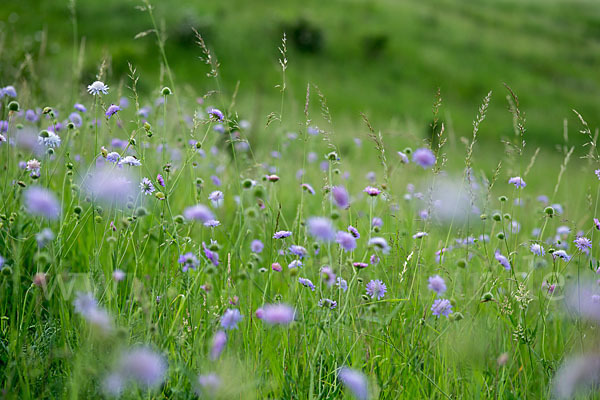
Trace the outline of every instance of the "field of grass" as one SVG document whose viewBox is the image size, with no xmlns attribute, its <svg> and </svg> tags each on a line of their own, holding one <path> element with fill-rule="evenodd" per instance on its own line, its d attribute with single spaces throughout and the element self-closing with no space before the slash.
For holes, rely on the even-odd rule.
<svg viewBox="0 0 600 400">
<path fill-rule="evenodd" d="M 571 398 L 576 395 L 597 398 L 600 381 L 598 253 L 600 156 L 596 144 L 595 18 L 599 15 L 592 3 L 484 1 L 472 6 L 457 2 L 380 1 L 284 2 L 275 9 L 267 1 L 197 4 L 193 2 L 159 3 L 153 11 L 132 8 L 138 3 L 109 0 L 76 5 L 76 43 L 85 35 L 85 48 L 72 46 L 73 26 L 67 4 L 10 3 L 1 9 L 0 76 L 0 398 L 259 399 Z M 322 48 L 301 56 L 290 30 L 282 44 L 282 30 L 301 16 L 322 31 Z M 169 33 L 164 42 L 152 30 L 134 40 L 135 34 L 153 28 L 152 18 Z M 188 31 L 189 24 L 196 26 L 209 47 Z"/>
</svg>

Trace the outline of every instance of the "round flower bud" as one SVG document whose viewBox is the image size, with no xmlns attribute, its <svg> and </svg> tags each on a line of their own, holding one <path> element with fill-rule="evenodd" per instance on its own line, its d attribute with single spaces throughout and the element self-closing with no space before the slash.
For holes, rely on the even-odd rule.
<svg viewBox="0 0 600 400">
<path fill-rule="evenodd" d="M 172 92 L 170 88 L 169 87 L 165 87 L 161 90 L 161 94 L 164 96 L 167 96 L 172 94 Z"/>
<path fill-rule="evenodd" d="M 18 102 L 16 101 L 11 101 L 10 103 L 9 101 L 8 107 L 9 111 L 18 112 L 20 107 Z"/>
</svg>

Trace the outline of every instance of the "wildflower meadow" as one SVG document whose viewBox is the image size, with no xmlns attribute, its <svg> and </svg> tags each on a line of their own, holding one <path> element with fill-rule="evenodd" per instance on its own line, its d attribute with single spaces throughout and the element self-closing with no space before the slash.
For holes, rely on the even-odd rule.
<svg viewBox="0 0 600 400">
<path fill-rule="evenodd" d="M 132 61 L 118 66 L 125 73 L 116 75 L 109 55 L 92 60 L 96 68 L 88 80 L 76 70 L 86 55 L 83 46 L 73 45 L 73 60 L 52 68 L 76 71 L 48 95 L 37 86 L 46 78 L 30 56 L 3 72 L 0 89 L 0 398 L 5 399 L 163 399 L 488 399 L 599 398 L 600 380 L 600 210 L 600 160 L 594 116 L 578 112 L 577 97 L 555 126 L 536 115 L 535 125 L 548 129 L 530 140 L 528 108 L 520 99 L 519 81 L 502 83 L 500 90 L 485 89 L 473 97 L 472 124 L 453 128 L 443 86 L 431 89 L 426 133 L 421 136 L 411 123 L 390 123 L 366 109 L 338 125 L 327 95 L 309 76 L 299 92 L 288 85 L 288 72 L 296 67 L 287 32 L 282 32 L 269 65 L 277 78 L 263 83 L 271 96 L 259 113 L 252 111 L 261 98 L 230 77 L 209 40 L 193 28 L 194 51 L 188 55 L 200 87 L 174 75 L 164 28 L 149 1 L 142 1 L 138 12 L 149 27 L 139 37 L 151 37 L 160 74 L 146 77 Z M 494 103 L 494 124 L 487 123 Z"/>
</svg>

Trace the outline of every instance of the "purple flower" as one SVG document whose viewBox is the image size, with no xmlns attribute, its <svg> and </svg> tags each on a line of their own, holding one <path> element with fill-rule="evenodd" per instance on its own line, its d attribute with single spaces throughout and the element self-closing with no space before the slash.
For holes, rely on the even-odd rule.
<svg viewBox="0 0 600 400">
<path fill-rule="evenodd" d="M 337 277 L 336 284 L 337 286 L 345 292 L 346 292 L 348 288 L 347 281 L 340 277 Z"/>
<path fill-rule="evenodd" d="M 302 278 L 301 276 L 298 280 L 300 284 L 311 289 L 313 291 L 315 291 L 315 287 L 311 280 L 307 278 Z"/>
<path fill-rule="evenodd" d="M 193 253 L 189 252 L 179 256 L 178 261 L 182 266 L 182 271 L 184 272 L 188 271 L 189 267 L 195 270 L 199 265 L 200 264 L 198 259 Z"/>
<path fill-rule="evenodd" d="M 157 178 L 158 183 L 163 187 L 165 187 L 165 183 L 164 179 L 161 174 L 158 174 L 156 180 Z"/>
<path fill-rule="evenodd" d="M 571 260 L 570 259 L 571 257 L 567 254 L 565 250 L 557 250 L 552 253 L 552 255 L 553 259 L 560 258 L 567 262 Z"/>
<path fill-rule="evenodd" d="M 15 88 L 14 87 L 9 85 L 1 89 L 0 90 L 0 98 L 1 98 L 6 95 L 6 96 L 10 97 L 15 98 L 17 97 L 17 93 Z"/>
<path fill-rule="evenodd" d="M 546 253 L 545 252 L 544 248 L 540 244 L 534 243 L 530 245 L 530 251 L 535 255 L 542 256 Z"/>
<path fill-rule="evenodd" d="M 363 191 L 367 193 L 369 196 L 373 197 L 378 196 L 381 192 L 380 190 L 376 188 L 371 186 L 367 186 Z"/>
<path fill-rule="evenodd" d="M 264 247 L 263 243 L 259 240 L 253 240 L 251 243 L 251 251 L 254 253 L 260 253 L 262 252 Z"/>
<path fill-rule="evenodd" d="M 123 157 L 118 163 L 118 165 L 122 166 L 123 165 L 135 166 L 139 166 L 143 165 L 141 163 L 136 157 L 132 156 L 125 156 L 127 157 Z"/>
<path fill-rule="evenodd" d="M 288 264 L 288 269 L 292 269 L 302 267 L 303 265 L 301 261 L 299 260 L 294 260 Z"/>
<path fill-rule="evenodd" d="M 383 226 L 383 222 L 381 218 L 377 217 L 374 217 L 371 222 L 371 226 L 373 227 L 377 227 L 379 228 Z"/>
<path fill-rule="evenodd" d="M 304 190 L 306 190 L 309 194 L 313 195 L 315 194 L 315 190 L 314 189 L 310 184 L 306 183 L 302 183 L 301 186 Z"/>
<path fill-rule="evenodd" d="M 121 361 L 121 371 L 130 379 L 135 381 L 140 385 L 150 388 L 159 386 L 163 382 L 167 369 L 167 364 L 163 357 L 150 349 L 145 347 L 141 347 L 130 351 L 124 355 Z"/>
<path fill-rule="evenodd" d="M 289 248 L 290 253 L 297 256 L 301 258 L 305 257 L 308 253 L 306 249 L 302 246 L 298 245 L 291 245 Z"/>
<path fill-rule="evenodd" d="M 85 113 L 87 110 L 85 106 L 79 103 L 75 103 L 74 105 L 74 109 L 80 112 Z"/>
<path fill-rule="evenodd" d="M 407 155 L 405 153 L 398 151 L 397 153 L 400 158 L 402 164 L 407 164 L 409 163 L 409 159 Z"/>
<path fill-rule="evenodd" d="M 425 169 L 431 168 L 436 162 L 436 158 L 432 151 L 428 148 L 418 148 L 413 154 L 413 161 L 420 166 Z"/>
<path fill-rule="evenodd" d="M 147 178 L 145 178 L 147 177 L 143 178 L 140 184 L 140 188 L 143 194 L 148 195 L 152 194 L 155 190 L 154 186 L 151 181 Z"/>
<path fill-rule="evenodd" d="M 363 262 L 354 262 L 353 265 L 354 267 L 359 269 L 363 269 L 368 267 L 368 264 Z"/>
<path fill-rule="evenodd" d="M 207 111 L 207 112 L 211 118 L 216 119 L 214 120 L 223 121 L 224 119 L 224 114 L 219 110 L 215 108 L 209 108 Z"/>
<path fill-rule="evenodd" d="M 368 391 L 367 380 L 365 376 L 362 372 L 346 367 L 342 367 L 339 372 L 338 375 L 339 380 L 343 383 L 345 387 L 349 389 L 357 399 L 362 400 L 367 400 L 368 396 Z"/>
<path fill-rule="evenodd" d="M 237 324 L 241 321 L 243 317 L 240 312 L 236 309 L 227 309 L 221 319 L 221 326 L 226 330 L 237 329 Z"/>
<path fill-rule="evenodd" d="M 341 186 L 334 186 L 332 189 L 332 194 L 334 201 L 337 206 L 338 207 L 342 209 L 346 209 L 350 206 L 349 199 L 349 195 L 345 187 Z"/>
<path fill-rule="evenodd" d="M 578 250 L 587 254 L 589 251 L 590 248 L 591 250 L 592 245 L 591 241 L 586 237 L 582 236 L 578 237 L 574 240 L 574 243 Z"/>
<path fill-rule="evenodd" d="M 381 250 L 384 254 L 388 254 L 391 248 L 389 246 L 384 238 L 380 237 L 374 237 L 369 240 L 368 245 L 369 247 L 373 247 L 376 249 Z"/>
<path fill-rule="evenodd" d="M 418 232 L 412 236 L 414 240 L 415 239 L 420 239 L 426 236 L 428 236 L 428 233 L 424 232 Z"/>
<path fill-rule="evenodd" d="M 324 298 L 319 300 L 318 305 L 320 307 L 325 307 L 331 309 L 335 309 L 337 306 L 337 302 L 333 300 L 326 298 Z"/>
<path fill-rule="evenodd" d="M 274 263 L 272 263 L 271 267 L 273 271 L 277 272 L 281 272 L 282 270 L 282 268 L 280 264 L 276 262 Z"/>
<path fill-rule="evenodd" d="M 78 113 L 74 112 L 70 114 L 68 118 L 75 126 L 76 127 L 81 127 L 83 123 L 82 117 L 78 114 Z"/>
<path fill-rule="evenodd" d="M 600 169 L 596 169 L 595 172 L 595 174 L 598 178 L 600 181 Z"/>
<path fill-rule="evenodd" d="M 335 239 L 335 233 L 332 222 L 328 218 L 320 217 L 312 217 L 307 220 L 308 230 L 310 235 L 321 241 L 327 242 L 331 241 Z"/>
<path fill-rule="evenodd" d="M 336 241 L 344 250 L 348 252 L 354 250 L 356 247 L 356 240 L 352 234 L 344 231 L 338 231 L 336 235 Z"/>
<path fill-rule="evenodd" d="M 197 205 L 189 207 L 185 209 L 183 214 L 186 219 L 191 220 L 199 220 L 205 223 L 205 222 L 216 219 L 211 210 L 206 206 L 202 204 L 197 204 Z"/>
<path fill-rule="evenodd" d="M 27 189 L 24 193 L 24 199 L 26 208 L 29 213 L 33 215 L 40 216 L 53 220 L 58 219 L 60 212 L 60 205 L 55 195 L 50 191 L 38 186 L 34 186 Z"/>
<path fill-rule="evenodd" d="M 373 298 L 377 297 L 377 301 L 384 297 L 387 290 L 387 288 L 385 284 L 380 280 L 371 280 L 370 282 L 366 284 L 366 290 L 367 294 Z"/>
<path fill-rule="evenodd" d="M 218 253 L 212 251 L 206 246 L 204 242 L 202 242 L 202 246 L 206 257 L 210 260 L 213 265 L 218 266 L 219 264 L 219 257 Z"/>
<path fill-rule="evenodd" d="M 499 250 L 498 249 L 495 253 L 495 257 L 496 259 L 507 271 L 511 269 L 511 266 L 509 260 L 505 256 L 501 254 Z"/>
<path fill-rule="evenodd" d="M 526 187 L 526 183 L 525 182 L 521 177 L 517 176 L 513 177 L 511 177 L 508 181 L 509 184 L 514 184 L 516 188 L 522 188 Z"/>
<path fill-rule="evenodd" d="M 109 87 L 102 82 L 100 81 L 96 81 L 89 85 L 87 90 L 88 92 L 89 93 L 95 96 L 99 94 L 108 94 Z"/>
<path fill-rule="evenodd" d="M 218 331 L 214 336 L 212 340 L 212 344 L 210 354 L 210 360 L 214 361 L 218 359 L 224 349 L 227 342 L 227 334 L 223 331 Z"/>
<path fill-rule="evenodd" d="M 442 295 L 447 289 L 444 279 L 438 275 L 436 275 L 428 278 L 429 283 L 428 288 L 430 290 L 435 292 L 439 295 Z"/>
<path fill-rule="evenodd" d="M 439 317 L 441 315 L 448 317 L 449 314 L 453 312 L 452 310 L 452 306 L 449 300 L 445 299 L 436 299 L 433 304 L 431 308 L 432 313 L 433 315 Z"/>
<path fill-rule="evenodd" d="M 594 223 L 594 224 L 597 230 L 600 230 L 600 220 L 599 220 L 596 218 L 593 219 Z"/>
<path fill-rule="evenodd" d="M 108 118 L 109 118 L 122 109 L 117 105 L 111 104 L 108 108 L 105 114 Z"/>
<path fill-rule="evenodd" d="M 326 283 L 328 287 L 331 287 L 336 281 L 336 276 L 332 269 L 328 266 L 323 266 L 320 271 L 322 277 L 324 282 Z"/>
<path fill-rule="evenodd" d="M 288 231 L 278 231 L 273 235 L 273 239 L 277 239 L 286 238 L 292 235 L 292 232 Z"/>
<path fill-rule="evenodd" d="M 259 318 L 264 322 L 271 325 L 287 325 L 293 322 L 295 313 L 294 309 L 288 305 L 284 304 L 267 304 L 260 308 L 257 312 L 257 316 L 260 315 Z"/>
<path fill-rule="evenodd" d="M 217 374 L 213 373 L 208 373 L 210 374 L 198 375 L 198 384 L 200 385 L 202 393 L 207 393 L 211 398 L 214 397 L 214 393 L 220 388 L 221 384 L 221 378 Z"/>
<path fill-rule="evenodd" d="M 360 237 L 360 235 L 357 229 L 350 225 L 349 225 L 347 229 L 350 234 L 352 234 L 352 235 L 355 239 L 359 239 Z"/>
</svg>

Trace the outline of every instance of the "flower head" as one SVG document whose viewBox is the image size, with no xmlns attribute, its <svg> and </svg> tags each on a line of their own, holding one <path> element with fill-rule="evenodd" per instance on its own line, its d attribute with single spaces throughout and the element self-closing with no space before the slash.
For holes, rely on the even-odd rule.
<svg viewBox="0 0 600 400">
<path fill-rule="evenodd" d="M 371 280 L 366 286 L 366 291 L 368 295 L 372 298 L 377 298 L 379 300 L 384 297 L 387 290 L 387 288 L 385 284 L 380 280 Z"/>
<path fill-rule="evenodd" d="M 54 193 L 44 188 L 37 186 L 33 186 L 24 191 L 24 199 L 26 208 L 29 213 L 36 216 L 40 216 L 52 220 L 58 219 L 60 212 L 60 205 Z"/>
<path fill-rule="evenodd" d="M 433 276 L 429 277 L 428 281 L 429 281 L 428 289 L 433 291 L 437 293 L 438 295 L 442 295 L 447 289 L 444 279 L 438 275 Z"/>
<path fill-rule="evenodd" d="M 334 201 L 337 206 L 338 207 L 342 209 L 346 209 L 350 206 L 349 197 L 347 190 L 342 186 L 334 186 L 332 189 L 332 196 Z"/>
<path fill-rule="evenodd" d="M 311 280 L 307 278 L 302 278 L 301 276 L 298 280 L 300 284 L 304 285 L 303 286 L 307 287 L 313 291 L 315 291 L 315 287 Z"/>
<path fill-rule="evenodd" d="M 453 312 L 452 310 L 452 306 L 449 300 L 445 299 L 436 299 L 433 304 L 431 308 L 432 313 L 433 315 L 439 317 L 441 315 L 448 317 L 449 314 Z"/>
<path fill-rule="evenodd" d="M 260 319 L 264 322 L 271 325 L 287 325 L 293 322 L 295 314 L 295 309 L 285 304 L 267 304 L 262 307 L 256 312 Z"/>
<path fill-rule="evenodd" d="M 382 192 L 379 189 L 371 186 L 367 186 L 363 191 L 367 193 L 369 196 L 373 197 L 377 196 Z"/>
<path fill-rule="evenodd" d="M 505 256 L 501 254 L 499 250 L 498 249 L 495 253 L 495 257 L 496 259 L 507 271 L 511 269 L 511 266 L 509 260 Z"/>
<path fill-rule="evenodd" d="M 534 255 L 543 256 L 545 253 L 544 247 L 537 243 L 533 243 L 530 247 L 530 250 Z"/>
<path fill-rule="evenodd" d="M 273 235 L 273 239 L 279 239 L 286 238 L 292 235 L 292 232 L 290 231 L 278 231 Z"/>
<path fill-rule="evenodd" d="M 140 188 L 143 194 L 148 195 L 153 194 L 151 193 L 155 192 L 155 188 L 151 181 L 147 177 L 143 178 L 140 184 Z"/>
<path fill-rule="evenodd" d="M 202 204 L 197 204 L 197 205 L 189 207 L 185 209 L 183 214 L 186 219 L 191 220 L 199 220 L 205 223 L 215 219 L 215 217 L 211 210 L 206 206 Z"/>
<path fill-rule="evenodd" d="M 431 168 L 436 162 L 436 158 L 432 151 L 428 148 L 418 148 L 413 154 L 413 161 L 420 166 L 425 169 Z"/>
<path fill-rule="evenodd" d="M 368 391 L 367 380 L 364 374 L 357 370 L 346 367 L 342 367 L 338 373 L 338 377 L 345 387 L 349 389 L 357 399 L 362 400 L 367 400 L 368 396 Z"/>
<path fill-rule="evenodd" d="M 235 309 L 226 310 L 221 319 L 221 326 L 226 330 L 237 329 L 237 325 L 243 318 L 239 310 Z"/>
<path fill-rule="evenodd" d="M 525 182 L 521 177 L 517 176 L 513 177 L 511 177 L 508 181 L 509 184 L 514 184 L 516 188 L 522 188 L 526 187 L 526 183 Z"/>
<path fill-rule="evenodd" d="M 89 85 L 87 91 L 94 96 L 100 94 L 108 94 L 109 87 L 102 82 L 100 81 L 96 81 Z"/>
<path fill-rule="evenodd" d="M 354 250 L 356 247 L 356 240 L 354 236 L 350 233 L 343 231 L 338 231 L 336 235 L 336 241 L 344 250 L 348 252 Z"/>
<path fill-rule="evenodd" d="M 122 109 L 117 105 L 111 104 L 106 111 L 105 115 L 109 118 L 116 113 Z"/>
<path fill-rule="evenodd" d="M 589 248 L 590 250 L 592 246 L 591 240 L 586 237 L 582 236 L 578 236 L 574 241 L 574 243 L 577 249 L 582 252 L 587 253 L 589 252 Z"/>
<path fill-rule="evenodd" d="M 227 334 L 223 331 L 219 331 L 213 336 L 210 354 L 210 359 L 213 361 L 218 359 L 224 348 L 226 344 L 227 340 Z"/>
<path fill-rule="evenodd" d="M 182 266 L 182 271 L 185 272 L 190 268 L 195 270 L 199 265 L 200 263 L 198 259 L 195 254 L 189 252 L 179 256 L 178 261 Z"/>
<path fill-rule="evenodd" d="M 328 218 L 320 217 L 312 217 L 307 220 L 308 230 L 311 235 L 317 239 L 322 241 L 327 242 L 331 241 L 335 239 L 335 233 L 332 222 Z"/>
</svg>

